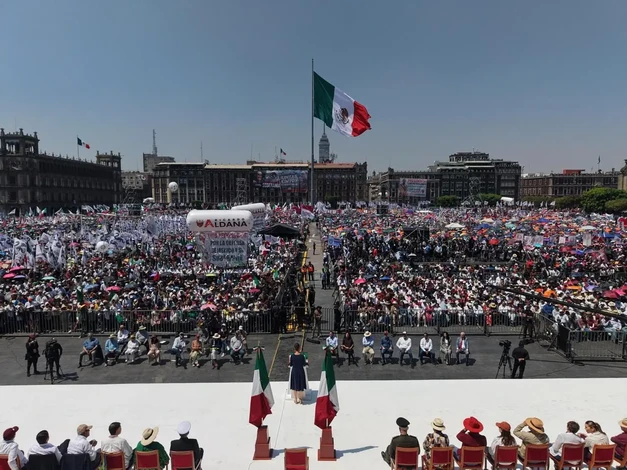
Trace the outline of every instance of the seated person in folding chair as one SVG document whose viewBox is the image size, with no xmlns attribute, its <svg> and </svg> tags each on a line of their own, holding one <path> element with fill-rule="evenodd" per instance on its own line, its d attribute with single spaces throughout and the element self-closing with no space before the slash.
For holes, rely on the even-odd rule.
<svg viewBox="0 0 627 470">
<path fill-rule="evenodd" d="M 338 350 L 338 339 L 335 335 L 333 331 L 329 331 L 329 335 L 326 339 L 326 347 L 332 356 L 335 356 L 339 358 L 337 348 Z"/>
<path fill-rule="evenodd" d="M 403 364 L 403 360 L 405 355 L 409 356 L 410 365 L 414 366 L 413 365 L 413 357 L 411 349 L 412 345 L 411 338 L 408 336 L 406 331 L 403 331 L 402 336 L 398 338 L 396 345 L 400 352 L 399 365 L 402 366 Z"/>
<path fill-rule="evenodd" d="M 145 349 L 146 355 L 149 351 L 150 341 L 149 343 L 150 338 L 148 333 L 146 327 L 142 325 L 138 329 L 138 330 L 135 334 L 135 339 L 139 344 L 141 348 L 142 345 Z"/>
<path fill-rule="evenodd" d="M 365 331 L 362 340 L 362 353 L 364 360 L 364 364 L 372 364 L 374 356 L 374 351 L 373 347 L 374 345 L 374 337 L 373 339 L 370 331 Z"/>
<path fill-rule="evenodd" d="M 181 365 L 185 368 L 187 368 L 182 358 L 183 353 L 185 352 L 187 347 L 187 343 L 182 332 L 179 332 L 178 337 L 174 341 L 172 349 L 169 352 L 175 356 L 175 367 Z"/>
<path fill-rule="evenodd" d="M 105 344 L 104 357 L 105 355 L 105 366 L 114 365 L 119 355 L 119 346 L 117 341 L 117 337 L 115 334 L 111 334 L 107 340 Z"/>
<path fill-rule="evenodd" d="M 16 425 L 5 430 L 3 434 L 3 440 L 0 444 L 0 454 L 8 455 L 8 465 L 11 470 L 19 470 L 20 468 L 24 469 L 28 464 L 28 460 L 19 446 L 14 440 L 19 429 Z"/>
<path fill-rule="evenodd" d="M 191 423 L 187 421 L 183 421 L 177 427 L 177 432 L 181 438 L 171 441 L 170 450 L 170 454 L 174 451 L 193 451 L 194 457 L 195 469 L 200 470 L 204 451 L 199 445 L 196 439 L 192 439 L 188 437 L 191 427 Z"/>
<path fill-rule="evenodd" d="M 436 418 L 432 421 L 431 426 L 433 431 L 427 434 L 423 442 L 423 462 L 428 465 L 431 458 L 431 450 L 436 447 L 449 447 L 449 436 L 443 432 L 447 429 L 446 428 L 442 419 L 440 418 Z"/>
<path fill-rule="evenodd" d="M 499 435 L 495 437 L 490 446 L 486 450 L 486 457 L 488 461 L 494 467 L 494 459 L 496 454 L 496 450 L 498 446 L 505 447 L 509 447 L 517 445 L 515 438 L 511 435 L 511 427 L 509 423 L 502 421 L 504 422 L 497 422 L 496 425 L 499 430 Z"/>
<path fill-rule="evenodd" d="M 164 469 L 169 463 L 170 459 L 168 454 L 162 444 L 161 444 L 155 440 L 159 431 L 159 426 L 145 429 L 142 434 L 142 438 L 136 447 L 135 452 L 146 452 L 157 451 L 158 453 L 159 465 L 160 469 Z M 136 460 L 137 462 L 137 455 Z"/>
<path fill-rule="evenodd" d="M 77 435 L 69 441 L 67 448 L 67 454 L 72 455 L 83 455 L 85 454 L 89 456 L 90 464 L 90 469 L 93 470 L 97 469 L 100 465 L 101 461 L 101 451 L 96 449 L 97 441 L 95 440 L 87 440 L 90 436 L 91 425 L 82 424 L 77 427 Z"/>
<path fill-rule="evenodd" d="M 101 441 L 101 451 L 111 454 L 118 453 L 122 453 L 124 456 L 124 460 L 125 468 L 128 469 L 132 468 L 134 462 L 133 460 L 134 454 L 132 448 L 126 439 L 120 436 L 122 429 L 121 422 L 114 422 L 109 425 L 109 436 Z"/>
<path fill-rule="evenodd" d="M 55 455 L 58 464 L 60 464 L 62 457 L 61 453 L 57 446 L 49 443 L 49 433 L 45 430 L 41 430 L 36 436 L 36 442 L 38 442 L 31 447 L 28 452 L 28 456 L 31 457 L 35 455 L 41 456 L 48 455 Z"/>
<path fill-rule="evenodd" d="M 126 346 L 125 354 L 126 358 L 126 364 L 135 362 L 138 358 L 140 353 L 139 348 L 139 344 L 136 339 L 134 334 L 132 334 Z"/>
<path fill-rule="evenodd" d="M 386 354 L 388 357 L 386 362 L 391 362 L 393 355 L 393 350 L 394 350 L 392 342 L 389 336 L 388 331 L 384 331 L 384 335 L 381 339 L 380 352 L 381 353 L 382 365 L 385 365 L 386 361 Z"/>
<path fill-rule="evenodd" d="M 239 364 L 243 358 L 246 352 L 243 344 L 241 335 L 237 331 L 231 339 L 230 344 L 231 356 L 235 364 Z"/>
<path fill-rule="evenodd" d="M 381 455 L 384 461 L 392 468 L 394 467 L 394 460 L 396 457 L 396 451 L 397 447 L 406 448 L 418 448 L 418 455 L 420 452 L 420 445 L 418 439 L 414 436 L 408 435 L 409 421 L 403 417 L 399 417 L 396 421 L 396 423 L 399 428 L 399 435 L 392 438 L 392 439 L 386 450 L 381 452 Z"/>
<path fill-rule="evenodd" d="M 153 335 L 150 340 L 150 347 L 149 351 L 147 355 L 149 364 L 152 362 L 154 365 L 161 364 L 161 358 L 160 353 L 161 353 L 160 349 L 161 345 L 160 341 L 157 335 Z"/>
<path fill-rule="evenodd" d="M 82 350 L 79 355 L 79 368 L 82 368 L 82 361 L 84 356 L 88 356 L 90 360 L 93 368 L 95 366 L 97 360 L 103 360 L 103 356 L 102 349 L 99 343 L 99 340 L 93 336 L 93 333 L 89 333 L 87 339 L 83 342 L 83 346 Z"/>
<path fill-rule="evenodd" d="M 354 354 L 354 342 L 350 333 L 347 331 L 344 336 L 343 341 L 340 347 L 342 352 L 347 353 L 348 361 L 349 366 L 352 361 L 355 365 Z"/>
</svg>

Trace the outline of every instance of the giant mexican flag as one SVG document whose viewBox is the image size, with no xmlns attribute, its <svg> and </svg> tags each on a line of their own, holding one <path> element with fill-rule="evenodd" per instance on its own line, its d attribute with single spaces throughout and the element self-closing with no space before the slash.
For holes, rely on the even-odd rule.
<svg viewBox="0 0 627 470">
<path fill-rule="evenodd" d="M 327 428 L 339 411 L 339 403 L 333 367 L 333 359 L 328 350 L 323 364 L 317 399 L 316 403 L 314 424 L 323 429 Z"/>
<path fill-rule="evenodd" d="M 371 129 L 369 122 L 370 115 L 365 107 L 343 92 L 325 80 L 314 72 L 314 116 L 324 122 L 328 127 L 345 135 L 355 137 L 360 135 L 366 131 Z"/>
<path fill-rule="evenodd" d="M 255 368 L 253 380 L 253 386 L 250 404 L 249 422 L 257 427 L 261 427 L 264 419 L 267 415 L 272 413 L 271 411 L 274 401 L 267 370 L 262 351 L 259 347 L 257 352 Z"/>
</svg>

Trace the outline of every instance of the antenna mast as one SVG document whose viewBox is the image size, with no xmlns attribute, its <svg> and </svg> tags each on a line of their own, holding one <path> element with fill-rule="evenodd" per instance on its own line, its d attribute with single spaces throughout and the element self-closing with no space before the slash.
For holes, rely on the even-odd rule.
<svg viewBox="0 0 627 470">
<path fill-rule="evenodd" d="M 152 152 L 154 156 L 156 156 L 158 155 L 158 151 L 156 143 L 156 132 L 154 128 L 152 133 L 153 135 L 152 140 L 153 138 Z"/>
</svg>

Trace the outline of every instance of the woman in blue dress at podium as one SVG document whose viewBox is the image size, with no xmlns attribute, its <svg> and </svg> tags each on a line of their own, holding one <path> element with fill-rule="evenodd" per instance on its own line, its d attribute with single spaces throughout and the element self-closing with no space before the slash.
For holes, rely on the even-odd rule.
<svg viewBox="0 0 627 470">
<path fill-rule="evenodd" d="M 306 357 L 301 352 L 301 348 L 299 343 L 296 343 L 294 347 L 294 351 L 289 358 L 289 364 L 291 368 L 290 377 L 290 388 L 294 402 L 297 404 L 301 404 L 304 397 L 304 392 L 307 386 L 306 379 L 305 368 L 308 364 Z"/>
</svg>

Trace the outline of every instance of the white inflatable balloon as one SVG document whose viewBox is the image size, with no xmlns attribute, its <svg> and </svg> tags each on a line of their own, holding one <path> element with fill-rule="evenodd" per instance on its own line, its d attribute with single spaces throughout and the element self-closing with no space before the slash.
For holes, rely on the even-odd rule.
<svg viewBox="0 0 627 470">
<path fill-rule="evenodd" d="M 190 231 L 195 232 L 249 232 L 253 227 L 253 217 L 250 211 L 220 210 L 193 210 L 188 213 L 186 220 L 187 225 Z"/>
<path fill-rule="evenodd" d="M 231 210 L 238 211 L 248 211 L 252 213 L 255 218 L 263 216 L 265 220 L 266 207 L 264 203 L 254 203 L 250 204 L 233 206 Z"/>
<path fill-rule="evenodd" d="M 177 183 L 175 182 L 171 182 L 168 184 L 168 188 L 172 194 L 178 191 L 178 187 L 179 187 Z"/>
</svg>

